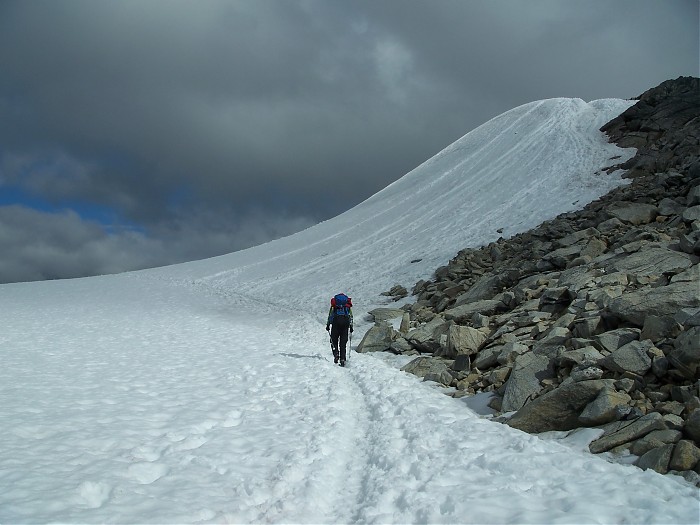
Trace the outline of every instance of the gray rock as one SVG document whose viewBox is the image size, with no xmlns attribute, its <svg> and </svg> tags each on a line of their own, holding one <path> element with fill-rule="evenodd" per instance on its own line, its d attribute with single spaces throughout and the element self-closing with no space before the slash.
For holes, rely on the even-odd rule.
<svg viewBox="0 0 700 525">
<path fill-rule="evenodd" d="M 408 312 L 404 312 L 400 325 L 399 331 L 404 334 L 408 332 L 410 329 L 410 315 Z"/>
<path fill-rule="evenodd" d="M 682 215 L 683 220 L 687 222 L 691 222 L 700 220 L 700 206 L 696 205 L 685 210 Z"/>
<path fill-rule="evenodd" d="M 589 445 L 589 450 L 593 453 L 599 453 L 604 452 L 616 447 L 636 440 L 655 430 L 662 430 L 666 429 L 665 422 L 660 414 L 654 412 L 641 417 L 633 421 L 624 421 L 612 423 L 604 426 L 605 431 L 603 435 Z"/>
<path fill-rule="evenodd" d="M 405 312 L 404 310 L 396 308 L 377 308 L 368 312 L 373 318 L 375 322 L 387 321 L 398 318 L 402 318 Z"/>
<path fill-rule="evenodd" d="M 407 333 L 406 338 L 410 344 L 420 351 L 432 353 L 440 350 L 441 346 L 439 342 L 439 332 L 446 331 L 448 326 L 442 318 L 438 316 L 425 324 Z"/>
<path fill-rule="evenodd" d="M 412 352 L 410 351 L 416 352 L 415 351 L 408 341 L 403 337 L 397 337 L 391 344 L 389 350 L 397 354 L 404 354 Z"/>
<path fill-rule="evenodd" d="M 682 434 L 679 430 L 659 430 L 653 431 L 633 443 L 630 449 L 631 453 L 638 456 L 642 456 L 649 451 L 667 444 L 674 444 L 680 441 Z"/>
<path fill-rule="evenodd" d="M 607 211 L 614 217 L 625 223 L 630 223 L 634 225 L 647 224 L 653 221 L 658 214 L 658 209 L 654 206 L 647 204 L 624 201 L 614 203 L 609 206 Z"/>
<path fill-rule="evenodd" d="M 684 433 L 698 444 L 700 444 L 700 409 L 696 409 L 686 418 L 684 429 Z"/>
<path fill-rule="evenodd" d="M 593 337 L 593 341 L 599 345 L 603 349 L 612 352 L 625 345 L 640 338 L 640 329 L 628 328 L 621 328 L 605 332 Z"/>
<path fill-rule="evenodd" d="M 470 356 L 466 355 L 460 355 L 456 357 L 454 362 L 451 368 L 458 372 L 469 372 L 471 367 L 471 363 Z"/>
<path fill-rule="evenodd" d="M 606 387 L 612 386 L 610 380 L 596 380 L 567 384 L 546 393 L 524 406 L 507 421 L 508 425 L 530 433 L 570 430 L 581 426 L 578 417 L 582 410 Z"/>
<path fill-rule="evenodd" d="M 558 361 L 560 366 L 571 366 L 580 365 L 586 363 L 594 364 L 603 359 L 603 355 L 592 346 L 587 346 L 580 348 L 566 351 L 561 354 Z"/>
<path fill-rule="evenodd" d="M 673 414 L 665 414 L 663 418 L 669 430 L 682 430 L 684 426 L 684 420 L 680 417 Z"/>
<path fill-rule="evenodd" d="M 581 252 L 581 257 L 593 259 L 604 253 L 608 248 L 607 244 L 603 241 L 597 238 L 592 238 L 588 243 Z"/>
<path fill-rule="evenodd" d="M 527 353 L 517 357 L 514 364 L 512 372 L 506 386 L 503 402 L 503 411 L 508 412 L 518 410 L 532 397 L 541 391 L 542 387 L 540 382 L 544 379 L 555 377 L 553 363 L 551 359 L 543 355 L 537 355 L 533 353 Z"/>
<path fill-rule="evenodd" d="M 389 291 L 383 292 L 379 295 L 392 297 L 396 300 L 408 296 L 408 291 L 404 286 L 400 285 L 394 285 Z"/>
<path fill-rule="evenodd" d="M 505 308 L 501 300 L 487 299 L 457 306 L 451 309 L 445 310 L 443 314 L 446 320 L 453 320 L 458 323 L 465 323 L 469 321 L 474 314 L 479 313 L 485 315 L 491 315 Z"/>
<path fill-rule="evenodd" d="M 691 267 L 693 263 L 689 255 L 662 247 L 649 247 L 634 253 L 614 258 L 606 264 L 606 270 L 612 272 L 627 272 L 638 277 L 657 277 L 662 275 L 679 273 Z"/>
<path fill-rule="evenodd" d="M 604 371 L 600 368 L 596 366 L 578 366 L 573 369 L 569 377 L 572 382 L 578 382 L 599 379 L 604 375 Z"/>
<path fill-rule="evenodd" d="M 440 376 L 439 375 L 449 370 L 444 360 L 425 356 L 422 356 L 410 361 L 399 370 L 424 378 L 429 374 Z"/>
<path fill-rule="evenodd" d="M 648 315 L 645 319 L 641 334 L 641 339 L 648 339 L 654 342 L 657 342 L 665 338 L 675 338 L 680 334 L 682 327 L 670 316 L 661 317 L 654 315 Z"/>
<path fill-rule="evenodd" d="M 463 326 L 454 324 L 449 326 L 447 333 L 447 357 L 453 358 L 459 355 L 472 355 L 477 354 L 479 350 L 486 340 L 488 335 L 482 331 L 468 326 Z"/>
<path fill-rule="evenodd" d="M 675 445 L 669 444 L 651 450 L 640 457 L 635 464 L 640 468 L 644 470 L 650 469 L 662 474 L 666 474 L 668 471 L 672 453 Z"/>
<path fill-rule="evenodd" d="M 487 379 L 489 383 L 495 385 L 499 385 L 505 382 L 512 370 L 510 366 L 505 366 L 496 369 L 489 373 Z"/>
<path fill-rule="evenodd" d="M 674 200 L 667 198 L 663 198 L 659 203 L 659 211 L 661 215 L 666 216 L 673 215 L 677 215 L 681 214 L 686 207 Z"/>
<path fill-rule="evenodd" d="M 578 338 L 589 338 L 602 332 L 604 328 L 601 316 L 598 315 L 585 318 L 577 319 L 574 323 L 572 331 L 573 335 Z"/>
<path fill-rule="evenodd" d="M 526 345 L 521 343 L 515 342 L 511 342 L 504 345 L 497 359 L 499 364 L 503 365 L 510 364 L 514 363 L 517 357 L 529 351 L 531 349 Z"/>
<path fill-rule="evenodd" d="M 453 377 L 446 365 L 442 365 L 446 368 L 436 367 L 436 369 L 431 369 L 424 377 L 423 381 L 432 381 L 441 384 L 445 386 L 450 386 L 452 383 L 454 378 Z"/>
<path fill-rule="evenodd" d="M 700 327 L 692 327 L 677 337 L 674 343 L 674 348 L 668 353 L 667 357 L 670 364 L 680 372 L 685 377 L 689 379 L 697 379 L 700 375 Z"/>
<path fill-rule="evenodd" d="M 391 326 L 385 323 L 379 323 L 370 328 L 365 334 L 357 348 L 356 351 L 360 353 L 369 352 L 385 351 L 389 350 L 395 338 L 395 332 Z"/>
<path fill-rule="evenodd" d="M 613 217 L 598 224 L 598 230 L 602 233 L 608 233 L 623 226 L 623 223 L 617 218 Z"/>
<path fill-rule="evenodd" d="M 479 313 L 475 313 L 472 317 L 471 322 L 473 327 L 478 329 L 483 328 L 489 328 L 490 324 L 490 318 Z"/>
<path fill-rule="evenodd" d="M 700 462 L 700 449 L 692 441 L 682 440 L 676 444 L 669 465 L 669 469 L 678 471 L 691 470 Z"/>
<path fill-rule="evenodd" d="M 542 263 L 551 265 L 555 268 L 566 268 L 570 261 L 571 261 L 578 257 L 581 253 L 582 247 L 578 245 L 574 245 L 557 249 L 549 253 L 542 258 Z"/>
<path fill-rule="evenodd" d="M 493 367 L 498 364 L 498 358 L 502 351 L 503 346 L 496 346 L 483 349 L 478 353 L 473 362 L 473 366 L 481 370 L 485 370 Z"/>
<path fill-rule="evenodd" d="M 579 421 L 586 426 L 595 426 L 619 420 L 627 414 L 630 409 L 627 404 L 631 401 L 631 397 L 627 394 L 618 392 L 613 389 L 605 388 L 598 395 L 594 400 L 585 407 L 579 417 Z"/>
<path fill-rule="evenodd" d="M 572 333 L 567 328 L 554 326 L 553 328 L 549 330 L 542 339 L 538 340 L 538 345 L 559 345 L 563 344 L 572 337 Z"/>
<path fill-rule="evenodd" d="M 687 195 L 686 200 L 686 204 L 688 207 L 692 207 L 696 205 L 700 205 L 700 185 L 697 185 L 690 189 Z"/>
<path fill-rule="evenodd" d="M 540 297 L 539 306 L 540 311 L 552 313 L 558 312 L 569 306 L 569 305 L 575 297 L 568 288 L 564 287 L 547 288 Z"/>
<path fill-rule="evenodd" d="M 651 369 L 652 361 L 647 352 L 654 346 L 650 341 L 647 340 L 643 341 L 633 341 L 616 350 L 601 361 L 602 365 L 609 370 L 621 373 L 631 372 L 641 376 Z"/>
<path fill-rule="evenodd" d="M 652 288 L 643 288 L 612 300 L 608 306 L 608 310 L 616 317 L 637 326 L 642 327 L 647 315 L 666 316 L 672 316 L 679 310 L 686 308 L 696 308 L 700 306 L 700 297 L 695 289 L 686 283 L 679 282 Z"/>
<path fill-rule="evenodd" d="M 571 246 L 571 245 L 579 243 L 590 238 L 594 238 L 599 236 L 600 234 L 599 230 L 592 228 L 586 228 L 588 229 L 576 231 L 562 238 L 557 241 L 557 245 L 561 247 Z"/>
<path fill-rule="evenodd" d="M 460 306 L 464 304 L 486 299 L 490 299 L 500 291 L 502 287 L 501 282 L 501 277 L 497 275 L 485 275 L 480 278 L 465 292 L 459 295 L 455 302 L 455 306 Z"/>
</svg>

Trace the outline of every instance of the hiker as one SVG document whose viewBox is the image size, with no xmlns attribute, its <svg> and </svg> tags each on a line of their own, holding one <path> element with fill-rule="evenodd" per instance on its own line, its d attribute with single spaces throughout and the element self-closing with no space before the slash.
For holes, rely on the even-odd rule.
<svg viewBox="0 0 700 525">
<path fill-rule="evenodd" d="M 330 335 L 334 358 L 334 364 L 340 362 L 340 366 L 345 366 L 346 358 L 346 347 L 348 339 L 348 332 L 353 333 L 352 299 L 345 294 L 341 293 L 334 296 L 331 300 L 331 305 L 326 326 L 326 331 L 330 331 Z"/>
</svg>

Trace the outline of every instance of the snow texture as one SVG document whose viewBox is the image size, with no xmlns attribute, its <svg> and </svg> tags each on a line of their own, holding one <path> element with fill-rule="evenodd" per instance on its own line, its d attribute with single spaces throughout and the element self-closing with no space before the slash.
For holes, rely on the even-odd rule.
<svg viewBox="0 0 700 525">
<path fill-rule="evenodd" d="M 342 290 L 352 296 L 357 324 L 353 346 L 369 326 L 365 312 L 380 305 L 379 293 L 398 283 L 410 287 L 466 246 L 477 246 L 497 239 L 499 227 L 507 237 L 566 211 L 578 209 L 622 182 L 618 175 L 606 175 L 601 169 L 629 158 L 635 152 L 608 144 L 598 128 L 631 105 L 629 101 L 555 99 L 521 106 L 481 126 L 378 194 L 340 216 L 293 236 L 230 255 L 161 269 L 90 279 L 1 285 L 0 380 L 0 523 L 698 523 L 698 490 L 679 478 L 617 464 L 585 452 L 580 438 L 541 439 L 481 417 L 463 400 L 456 400 L 375 356 L 352 353 L 347 369 L 333 365 L 324 326 L 330 296 Z"/>
</svg>

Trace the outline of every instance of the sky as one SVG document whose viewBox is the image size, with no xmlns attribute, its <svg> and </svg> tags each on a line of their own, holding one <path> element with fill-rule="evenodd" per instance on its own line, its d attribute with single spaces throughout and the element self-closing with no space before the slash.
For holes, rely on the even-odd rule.
<svg viewBox="0 0 700 525">
<path fill-rule="evenodd" d="M 510 0 L 362 1 L 318 0 L 166 1 L 36 0 L 31 2 L 0 0 L 0 282 L 76 277 L 156 266 L 228 253 L 289 234 L 340 214 L 392 183 L 472 129 L 506 111 L 531 101 L 557 97 L 632 98 L 667 79 L 698 74 L 698 1 L 614 0 Z"/>
</svg>

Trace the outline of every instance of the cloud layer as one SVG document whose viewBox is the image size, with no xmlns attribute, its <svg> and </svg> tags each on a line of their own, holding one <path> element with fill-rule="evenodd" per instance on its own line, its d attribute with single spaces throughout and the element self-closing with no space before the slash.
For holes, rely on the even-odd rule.
<svg viewBox="0 0 700 525">
<path fill-rule="evenodd" d="M 401 0 L 333 2 L 319 0 L 161 1 L 4 1 L 0 3 L 0 189 L 3 266 L 0 281 L 83 275 L 162 264 L 228 252 L 286 234 L 342 212 L 392 182 L 480 123 L 520 104 L 539 99 L 562 96 L 587 98 L 632 97 L 668 78 L 697 73 L 698 5 L 695 1 L 618 0 L 556 1 Z M 6 255 L 18 249 L 17 238 L 23 238 L 22 256 Z"/>
</svg>

